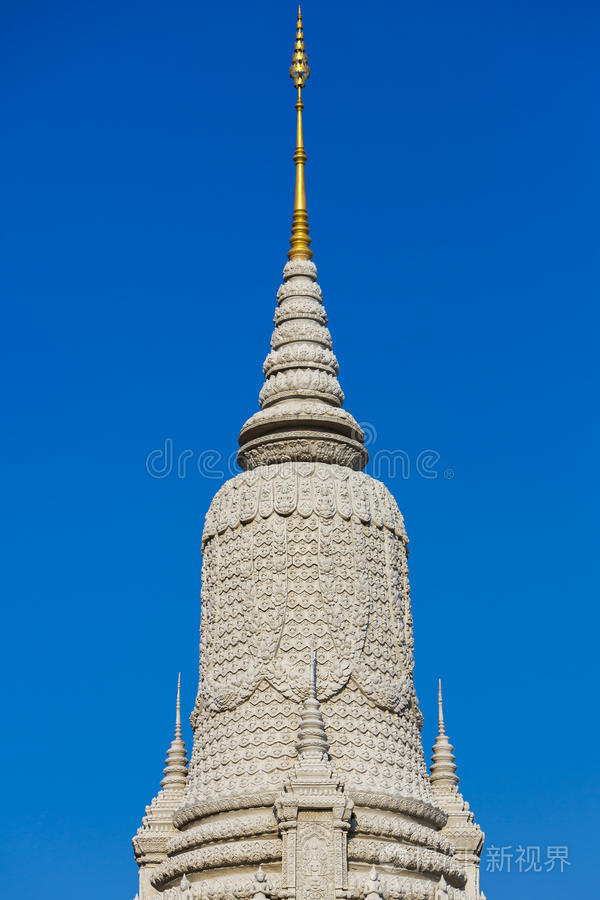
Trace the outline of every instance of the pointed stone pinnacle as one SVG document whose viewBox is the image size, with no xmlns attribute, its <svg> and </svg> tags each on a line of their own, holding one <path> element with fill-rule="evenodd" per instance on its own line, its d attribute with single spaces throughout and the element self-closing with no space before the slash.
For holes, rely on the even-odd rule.
<svg viewBox="0 0 600 900">
<path fill-rule="evenodd" d="M 179 673 L 178 681 L 176 707 L 176 719 L 174 740 L 172 741 L 166 756 L 166 765 L 164 769 L 164 777 L 160 783 L 162 788 L 177 788 L 182 789 L 185 785 L 187 774 L 187 756 L 185 744 L 182 737 L 181 718 L 181 702 L 180 698 L 181 684 L 181 677 Z"/>
<path fill-rule="evenodd" d="M 311 652 L 310 669 L 310 692 L 303 704 L 300 720 L 300 724 L 296 746 L 299 761 L 309 761 L 313 763 L 328 760 L 329 744 L 327 739 L 322 715 L 317 697 L 317 654 L 314 648 Z"/>
<path fill-rule="evenodd" d="M 454 790 L 459 781 L 456 772 L 457 768 L 452 746 L 446 734 L 443 715 L 441 679 L 440 678 L 438 689 L 438 734 L 434 745 L 430 779 L 432 787 L 450 790 Z"/>
</svg>

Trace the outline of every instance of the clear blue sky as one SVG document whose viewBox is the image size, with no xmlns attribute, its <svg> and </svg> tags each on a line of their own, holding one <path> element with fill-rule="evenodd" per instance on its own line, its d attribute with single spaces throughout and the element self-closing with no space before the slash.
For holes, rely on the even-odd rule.
<svg viewBox="0 0 600 900">
<path fill-rule="evenodd" d="M 4 739 L 3 743 L 3 895 L 54 900 L 133 898 L 137 876 L 129 841 L 158 785 L 172 728 L 177 671 L 182 670 L 184 709 L 191 710 L 197 683 L 201 528 L 209 500 L 219 484 L 190 467 L 185 478 L 148 476 L 145 457 L 171 439 L 175 451 L 232 453 L 240 425 L 256 407 L 291 220 L 294 95 L 287 73 L 294 36 L 295 4 L 134 0 L 23 2 L 3 9 L 0 280 L 3 301 L 2 528 Z M 372 449 L 404 450 L 413 464 L 410 478 L 384 477 L 404 512 L 411 539 L 417 690 L 425 717 L 424 740 L 428 758 L 435 728 L 436 678 L 445 678 L 447 729 L 455 746 L 464 790 L 490 846 L 568 846 L 571 866 L 561 873 L 482 873 L 482 885 L 491 900 L 586 897 L 598 877 L 591 834 L 597 830 L 598 472 L 597 387 L 600 177 L 599 74 L 600 10 L 596 2 L 422 1 L 415 3 L 330 1 L 304 5 L 305 32 L 312 74 L 306 93 L 309 209 L 315 254 L 349 409 L 377 432 Z M 413 462 L 425 448 L 439 453 L 435 480 L 416 475 Z"/>
</svg>

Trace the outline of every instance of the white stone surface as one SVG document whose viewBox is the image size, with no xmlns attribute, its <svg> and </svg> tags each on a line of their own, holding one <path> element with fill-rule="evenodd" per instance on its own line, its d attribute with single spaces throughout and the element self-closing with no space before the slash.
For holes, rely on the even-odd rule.
<svg viewBox="0 0 600 900">
<path fill-rule="evenodd" d="M 167 899 L 258 900 L 478 900 L 470 889 L 479 858 L 461 829 L 468 824 L 461 796 L 448 790 L 447 762 L 429 778 L 420 735 L 422 720 L 413 684 L 413 636 L 404 521 L 389 490 L 361 471 L 367 459 L 362 431 L 345 409 L 314 263 L 296 259 L 286 265 L 260 400 L 261 408 L 241 429 L 239 458 L 246 470 L 219 489 L 207 514 L 203 537 L 202 606 L 199 689 L 192 717 L 194 744 L 188 776 L 177 784 L 177 804 L 156 798 L 134 842 L 140 868 L 140 900 L 159 894 Z"/>
</svg>

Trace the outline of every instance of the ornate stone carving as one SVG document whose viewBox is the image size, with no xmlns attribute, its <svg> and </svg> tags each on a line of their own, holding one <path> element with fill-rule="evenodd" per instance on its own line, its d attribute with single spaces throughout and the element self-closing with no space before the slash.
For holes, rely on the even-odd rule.
<svg viewBox="0 0 600 900">
<path fill-rule="evenodd" d="M 403 870 L 438 875 L 442 873 L 458 887 L 464 887 L 466 880 L 463 868 L 451 857 L 420 847 L 413 846 L 409 847 L 389 842 L 352 837 L 349 842 L 348 849 L 348 856 L 350 861 L 381 865 L 390 865 Z"/>
<path fill-rule="evenodd" d="M 312 262 L 306 261 L 301 271 L 285 265 L 284 282 L 277 294 L 279 306 L 274 317 L 275 327 L 271 340 L 271 350 L 263 367 L 267 380 L 260 393 L 261 410 L 247 421 L 240 432 L 240 449 L 238 459 L 242 468 L 248 469 L 285 461 L 309 459 L 362 469 L 368 459 L 363 433 L 352 416 L 341 408 L 345 398 L 337 380 L 338 365 L 332 350 L 331 336 L 326 325 L 327 317 L 322 305 L 320 288 L 316 283 L 316 268 Z"/>
<path fill-rule="evenodd" d="M 383 900 L 381 881 L 378 876 L 375 866 L 372 866 L 367 880 L 365 881 L 365 885 L 363 891 L 364 900 Z"/>
<path fill-rule="evenodd" d="M 204 872 L 208 870 L 266 862 L 281 860 L 281 842 L 278 837 L 270 840 L 237 841 L 202 848 L 173 855 L 158 868 L 152 878 L 152 885 L 158 889 L 163 888 L 185 872 L 191 877 L 195 873 Z"/>
<path fill-rule="evenodd" d="M 339 373 L 339 365 L 332 351 L 315 344 L 299 342 L 292 345 L 284 346 L 266 356 L 263 366 L 263 370 L 265 377 L 281 370 L 293 369 L 299 367 L 321 369 L 335 375 Z"/>
<path fill-rule="evenodd" d="M 297 757 L 293 772 L 275 806 L 278 823 L 283 842 L 282 853 L 282 896 L 304 900 L 333 900 L 344 895 L 347 888 L 347 836 L 352 808 L 352 804 L 345 792 L 344 786 L 335 772 L 329 754 L 329 744 L 317 695 L 316 678 L 316 651 L 312 652 L 310 692 L 303 704 L 298 739 L 296 743 Z"/>
<path fill-rule="evenodd" d="M 269 900 L 270 894 L 266 875 L 261 866 L 259 868 L 253 877 L 253 881 L 252 900 Z"/>
<path fill-rule="evenodd" d="M 193 713 L 194 744 L 189 773 L 160 835 L 148 828 L 136 840 L 136 854 L 144 843 L 145 879 L 139 897 L 148 900 L 157 894 L 171 900 L 481 900 L 471 890 L 470 866 L 480 851 L 469 844 L 479 835 L 454 784 L 448 795 L 447 755 L 439 744 L 430 785 L 420 735 L 422 720 L 413 684 L 413 634 L 404 521 L 388 489 L 361 471 L 367 461 L 363 431 L 343 405 L 344 399 L 314 263 L 295 258 L 285 266 L 258 411 L 241 428 L 239 460 L 245 472 L 224 484 L 212 501 L 203 532 L 202 616 L 199 689 Z"/>
</svg>

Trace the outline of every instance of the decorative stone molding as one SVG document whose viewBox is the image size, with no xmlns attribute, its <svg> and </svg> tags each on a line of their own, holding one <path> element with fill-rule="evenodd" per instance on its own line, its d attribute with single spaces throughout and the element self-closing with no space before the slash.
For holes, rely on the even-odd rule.
<svg viewBox="0 0 600 900">
<path fill-rule="evenodd" d="M 437 852 L 420 847 L 408 847 L 386 841 L 352 837 L 348 845 L 348 857 L 351 862 L 361 862 L 373 865 L 386 865 L 407 871 L 438 875 L 442 874 L 457 887 L 464 888 L 466 881 L 466 877 L 463 868 L 452 858 Z"/>
<path fill-rule="evenodd" d="M 315 344 L 305 343 L 296 343 L 292 345 L 285 345 L 267 356 L 263 365 L 263 372 L 266 377 L 280 370 L 294 369 L 298 367 L 321 369 L 334 375 L 339 373 L 339 365 L 332 351 Z"/>
<path fill-rule="evenodd" d="M 198 825 L 192 832 L 177 833 L 169 842 L 167 851 L 171 854 L 175 854 L 216 841 L 228 841 L 234 839 L 258 837 L 276 831 L 276 826 L 272 808 L 248 815 L 240 815 L 233 819 L 218 820 Z"/>
<path fill-rule="evenodd" d="M 260 392 L 260 402 L 262 407 L 266 408 L 279 400 L 289 399 L 296 397 L 316 397 L 337 406 L 341 406 L 345 397 L 335 376 L 318 369 L 302 368 L 296 368 L 290 370 L 278 372 L 269 377 Z"/>
<path fill-rule="evenodd" d="M 451 857 L 455 851 L 451 842 L 434 829 L 417 823 L 400 815 L 391 815 L 380 812 L 376 813 L 365 812 L 365 810 L 357 807 L 355 801 L 355 828 L 352 830 L 358 834 L 381 837 L 395 842 L 422 847 L 442 853 Z"/>
<path fill-rule="evenodd" d="M 272 808 L 278 796 L 278 791 L 264 791 L 251 794 L 238 794 L 231 796 L 215 796 L 209 800 L 193 804 L 184 803 L 176 812 L 174 816 L 174 824 L 176 828 L 183 829 L 191 823 L 215 814 L 236 811 L 243 811 L 254 808 L 267 807 Z"/>
<path fill-rule="evenodd" d="M 211 846 L 176 854 L 168 859 L 159 866 L 152 878 L 152 884 L 157 889 L 163 888 L 185 873 L 189 875 L 214 869 L 276 861 L 281 859 L 281 842 L 279 838 L 267 840 L 238 841 Z"/>
<path fill-rule="evenodd" d="M 416 819 L 423 820 L 431 824 L 432 828 L 441 828 L 447 823 L 447 814 L 435 804 L 422 801 L 411 797 L 391 796 L 383 792 L 354 790 L 353 795 L 355 805 L 405 814 Z"/>
<path fill-rule="evenodd" d="M 291 319 L 312 319 L 324 326 L 327 325 L 328 320 L 326 312 L 320 301 L 320 290 L 311 296 L 305 288 L 303 296 L 299 296 L 287 290 L 285 298 L 280 290 L 278 300 L 281 304 L 275 311 L 273 321 L 276 326 Z M 292 286 L 285 285 L 286 289 Z"/>
</svg>

